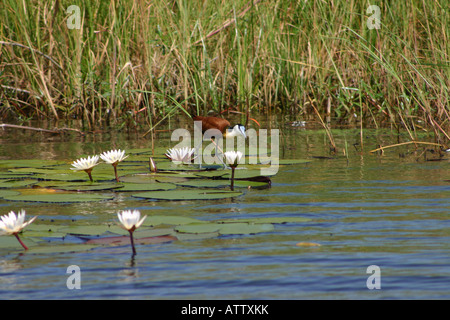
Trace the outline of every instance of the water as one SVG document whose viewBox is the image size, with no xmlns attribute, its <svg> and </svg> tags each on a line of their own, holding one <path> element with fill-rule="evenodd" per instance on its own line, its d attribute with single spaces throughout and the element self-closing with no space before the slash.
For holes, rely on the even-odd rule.
<svg viewBox="0 0 450 320">
<path fill-rule="evenodd" d="M 87 252 L 35 254 L 0 253 L 0 299 L 380 299 L 450 299 L 449 215 L 450 209 L 449 156 L 441 161 L 425 161 L 423 156 L 411 146 L 389 149 L 382 157 L 368 152 L 382 139 L 384 145 L 396 142 L 397 137 L 385 132 L 366 130 L 362 156 L 351 144 L 360 141 L 356 131 L 344 130 L 335 133 L 336 142 L 342 149 L 345 139 L 350 146 L 348 160 L 340 150 L 336 158 L 328 159 L 328 142 L 325 134 L 314 130 L 287 130 L 282 140 L 282 157 L 312 159 L 309 163 L 282 167 L 273 179 L 271 189 L 245 190 L 244 195 L 233 200 L 173 202 L 120 199 L 103 204 L 59 205 L 0 202 L 1 214 L 22 208 L 44 219 L 73 219 L 95 221 L 110 221 L 117 211 L 126 208 L 137 208 L 146 214 L 182 215 L 204 220 L 232 218 L 291 216 L 312 218 L 311 222 L 276 224 L 273 232 L 250 235 L 226 236 L 201 240 L 183 241 L 137 247 L 138 254 L 133 258 L 129 246 L 101 247 Z M 92 136 L 81 139 L 76 137 L 50 140 L 45 136 L 34 137 L 35 141 L 21 142 L 22 136 L 1 136 L 0 158 L 76 159 L 81 152 L 98 152 L 112 148 L 148 147 L 150 141 L 132 133 L 128 135 Z M 69 276 L 66 272 L 69 265 L 78 265 L 81 271 L 81 289 L 68 290 L 66 283 Z M 381 289 L 368 290 L 367 281 L 372 274 L 366 270 L 371 265 L 379 266 Z M 161 135 L 156 145 L 169 145 L 169 133 Z M 299 242 L 319 243 L 316 247 L 296 246 Z"/>
</svg>

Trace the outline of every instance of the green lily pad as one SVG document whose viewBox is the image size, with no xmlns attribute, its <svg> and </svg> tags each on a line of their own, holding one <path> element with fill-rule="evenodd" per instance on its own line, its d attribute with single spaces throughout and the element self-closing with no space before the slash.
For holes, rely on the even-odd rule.
<svg viewBox="0 0 450 320">
<path fill-rule="evenodd" d="M 109 200 L 113 199 L 113 196 L 94 194 L 67 193 L 66 193 L 54 194 L 23 194 L 7 196 L 4 196 L 3 199 L 11 201 L 37 202 L 56 203 L 68 203 L 87 202 L 98 201 Z"/>
<path fill-rule="evenodd" d="M 175 231 L 183 233 L 192 233 L 196 234 L 203 233 L 210 233 L 217 232 L 222 235 L 239 234 L 252 234 L 272 231 L 274 228 L 272 224 L 266 224 L 268 223 L 261 224 L 239 223 L 206 223 L 204 224 L 191 224 L 179 226 L 175 227 Z"/>
<path fill-rule="evenodd" d="M 175 231 L 183 233 L 191 233 L 195 234 L 204 233 L 210 233 L 219 232 L 219 231 L 223 225 L 222 224 L 212 223 L 197 224 L 193 223 L 195 224 L 190 224 L 178 226 L 174 227 Z"/>
<path fill-rule="evenodd" d="M 222 224 L 222 226 L 219 231 L 219 233 L 223 235 L 230 234 L 254 234 L 264 232 L 268 232 L 274 230 L 274 226 L 271 224 L 263 223 L 263 224 L 241 223 L 225 223 L 227 224 Z"/>
<path fill-rule="evenodd" d="M 30 254 L 39 254 L 58 253 L 62 253 L 81 252 L 88 251 L 98 247 L 98 246 L 94 245 L 80 244 L 65 244 L 57 245 L 51 244 L 53 245 L 38 246 L 30 247 L 30 249 L 25 253 Z"/>
<path fill-rule="evenodd" d="M 125 183 L 122 188 L 118 189 L 117 191 L 123 192 L 134 191 L 157 191 L 172 190 L 176 188 L 176 185 L 171 183 L 150 183 L 146 184 L 142 183 Z"/>
<path fill-rule="evenodd" d="M 165 162 L 160 161 L 162 162 L 157 162 L 156 165 L 157 169 L 163 171 L 199 171 L 199 172 L 204 170 L 207 168 L 201 168 L 200 169 L 198 165 L 190 164 L 176 164 L 170 161 L 163 161 Z"/>
<path fill-rule="evenodd" d="M 124 183 L 147 184 L 169 182 L 167 183 L 186 181 L 185 177 L 193 177 L 190 175 L 186 175 L 175 173 L 150 173 L 146 174 L 139 174 L 120 177 L 120 181 Z"/>
<path fill-rule="evenodd" d="M 0 192 L 0 198 L 3 198 L 8 196 L 12 196 L 19 195 L 20 193 L 20 192 L 12 190 L 7 190 L 1 189 Z"/>
<path fill-rule="evenodd" d="M 213 188 L 230 187 L 230 181 L 225 179 L 217 180 L 213 180 L 207 179 L 209 180 L 199 179 L 193 179 L 185 181 L 176 183 L 178 185 L 186 187 L 207 188 Z M 236 187 L 241 187 L 245 188 L 249 187 L 264 187 L 269 184 L 266 182 L 250 181 L 240 180 L 235 180 L 234 185 Z"/>
<path fill-rule="evenodd" d="M 23 188 L 30 185 L 37 183 L 37 180 L 28 179 L 26 180 L 14 180 L 0 181 L 0 188 Z"/>
<path fill-rule="evenodd" d="M 98 245 L 131 245 L 130 237 L 126 235 L 121 236 L 113 236 L 103 237 L 96 239 L 91 239 L 86 242 L 86 244 L 93 245 L 93 244 Z M 134 237 L 134 243 L 142 245 L 155 244 L 164 243 L 174 241 L 178 239 L 174 236 L 168 235 L 163 235 L 159 236 L 146 237 L 142 238 Z"/>
<path fill-rule="evenodd" d="M 55 186 L 54 188 L 62 190 L 71 191 L 95 191 L 112 190 L 117 191 L 117 188 L 121 190 L 124 186 L 120 184 L 114 183 L 94 183 L 86 182 L 88 183 L 80 184 L 74 184 L 63 186 Z"/>
<path fill-rule="evenodd" d="M 197 223 L 196 224 L 202 223 L 206 223 L 204 221 L 188 217 L 178 216 L 171 216 L 155 215 L 153 216 L 149 216 L 144 220 L 143 225 L 149 226 L 168 225 L 181 225 Z"/>
<path fill-rule="evenodd" d="M 20 243 L 18 241 L 14 236 L 8 235 L 3 235 L 1 236 L 0 237 L 0 249 L 7 248 L 7 249 L 11 249 L 24 250 Z M 26 246 L 30 248 L 32 246 L 36 244 L 32 239 L 24 239 L 21 234 L 19 236 Z"/>
<path fill-rule="evenodd" d="M 226 191 L 218 190 L 209 190 L 202 189 L 198 190 L 180 190 L 160 191 L 137 193 L 132 195 L 133 197 L 150 199 L 163 200 L 207 200 L 222 199 L 234 197 L 242 195 L 241 192 Z"/>
<path fill-rule="evenodd" d="M 74 225 L 62 227 L 58 229 L 58 232 L 64 232 L 68 234 L 77 235 L 101 235 L 107 233 L 107 232 L 117 234 L 129 234 L 117 224 L 99 224 L 97 225 Z"/>
<path fill-rule="evenodd" d="M 64 161 L 50 160 L 30 159 L 21 159 L 19 160 L 0 160 L 0 168 L 20 168 L 35 167 L 39 168 L 44 166 L 48 166 L 64 164 L 65 163 Z"/>
</svg>

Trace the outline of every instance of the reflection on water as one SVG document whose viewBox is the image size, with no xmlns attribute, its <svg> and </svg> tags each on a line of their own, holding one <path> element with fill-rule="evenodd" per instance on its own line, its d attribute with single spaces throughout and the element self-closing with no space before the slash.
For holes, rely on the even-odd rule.
<svg viewBox="0 0 450 320">
<path fill-rule="evenodd" d="M 43 219 L 113 221 L 117 211 L 126 208 L 138 208 L 145 214 L 183 215 L 205 220 L 254 217 L 295 216 L 312 218 L 312 222 L 302 223 L 276 224 L 273 232 L 243 236 L 224 236 L 211 239 L 184 241 L 137 247 L 138 254 L 133 258 L 128 247 L 103 247 L 86 252 L 50 254 L 9 253 L 0 248 L 0 299 L 95 299 L 99 298 L 182 299 L 372 299 L 376 298 L 395 299 L 450 299 L 449 219 L 450 203 L 449 160 L 427 161 L 411 146 L 390 149 L 383 157 L 368 152 L 379 144 L 396 143 L 398 138 L 390 133 L 366 130 L 362 155 L 359 140 L 358 131 L 344 130 L 334 132 L 339 155 L 330 158 L 326 133 L 319 130 L 285 130 L 281 139 L 282 147 L 280 154 L 284 158 L 312 159 L 309 163 L 281 167 L 268 190 L 244 190 L 244 195 L 233 200 L 173 202 L 140 201 L 124 198 L 101 204 L 54 205 L 0 201 L 1 214 L 22 208 Z M 31 143 L 22 133 L 12 137 L 4 133 L 1 137 L 0 159 L 33 158 L 73 160 L 81 155 L 95 153 L 113 148 L 148 148 L 151 140 L 136 133 L 62 137 L 35 136 Z M 66 268 L 71 265 L 79 265 L 81 272 L 81 290 L 68 290 Z M 381 271 L 381 290 L 369 290 L 366 285 L 369 265 L 378 265 Z M 155 146 L 172 147 L 176 142 L 170 142 L 170 131 L 159 135 Z M 299 242 L 321 243 L 320 247 L 295 246 Z M 341 152 L 348 141 L 348 158 Z"/>
</svg>

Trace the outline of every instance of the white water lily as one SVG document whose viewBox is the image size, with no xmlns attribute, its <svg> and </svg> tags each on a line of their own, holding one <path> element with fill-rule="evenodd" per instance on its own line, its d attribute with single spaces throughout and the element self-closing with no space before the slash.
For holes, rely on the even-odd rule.
<svg viewBox="0 0 450 320">
<path fill-rule="evenodd" d="M 98 165 L 99 156 L 97 155 L 93 156 L 89 156 L 88 158 L 82 158 L 77 160 L 72 163 L 72 166 L 75 168 L 70 168 L 71 170 L 78 171 L 84 170 L 85 171 L 91 169 L 97 165 Z"/>
<path fill-rule="evenodd" d="M 117 182 L 119 182 L 119 180 L 117 172 L 117 167 L 118 163 L 122 161 L 128 157 L 129 156 L 125 156 L 125 150 L 121 151 L 120 149 L 118 150 L 113 150 L 105 152 L 103 152 L 100 156 L 101 159 L 107 163 L 111 164 L 114 168 L 115 176 Z"/>
<path fill-rule="evenodd" d="M 120 150 L 110 150 L 112 151 L 103 152 L 100 156 L 101 159 L 106 162 L 110 164 L 114 164 L 122 161 L 128 157 L 128 156 L 129 155 L 125 156 L 125 150 L 123 150 L 123 151 L 119 149 Z"/>
<path fill-rule="evenodd" d="M 73 162 L 72 165 L 75 168 L 70 168 L 71 170 L 78 171 L 84 170 L 88 175 L 90 179 L 91 183 L 93 181 L 91 173 L 93 169 L 96 165 L 98 165 L 99 156 L 95 154 L 95 156 L 84 158 L 79 159 Z"/>
<path fill-rule="evenodd" d="M 24 229 L 27 226 L 33 222 L 36 218 L 36 216 L 25 222 L 25 216 L 26 214 L 24 210 L 21 210 L 16 216 L 15 212 L 11 211 L 8 215 L 1 216 L 0 227 L 0 234 L 11 235 L 15 235 L 20 244 L 24 247 L 25 250 L 28 250 L 27 246 L 24 244 L 18 236 L 18 233 Z"/>
<path fill-rule="evenodd" d="M 238 151 L 228 151 L 224 153 L 224 154 L 227 165 L 228 164 L 232 167 L 236 167 L 240 161 L 243 155 L 242 152 Z"/>
<path fill-rule="evenodd" d="M 141 214 L 140 211 L 136 210 L 130 211 L 132 210 L 125 210 L 123 211 L 118 213 L 118 216 L 119 220 L 122 224 L 124 229 L 129 231 L 133 231 L 140 227 L 147 216 L 144 216 L 141 220 L 140 218 Z"/>
<path fill-rule="evenodd" d="M 122 226 L 121 227 L 128 231 L 130 236 L 130 239 L 132 247 L 133 255 L 136 255 L 136 252 L 134 244 L 133 233 L 135 230 L 141 226 L 147 216 L 144 216 L 141 220 L 140 218 L 141 214 L 140 211 L 136 210 L 130 211 L 132 210 L 124 210 L 126 211 L 119 212 L 118 215 L 119 220 L 122 224 Z"/>
<path fill-rule="evenodd" d="M 193 159 L 192 157 L 195 151 L 195 148 L 184 147 L 182 148 L 175 148 L 169 149 L 165 155 L 175 163 L 182 163 L 180 162 L 186 163 L 190 163 Z"/>
<path fill-rule="evenodd" d="M 226 163 L 230 165 L 232 171 L 231 178 L 231 190 L 234 191 L 234 180 L 235 170 L 237 166 L 243 155 L 242 152 L 238 151 L 228 151 L 224 153 L 224 158 L 225 156 Z"/>
</svg>

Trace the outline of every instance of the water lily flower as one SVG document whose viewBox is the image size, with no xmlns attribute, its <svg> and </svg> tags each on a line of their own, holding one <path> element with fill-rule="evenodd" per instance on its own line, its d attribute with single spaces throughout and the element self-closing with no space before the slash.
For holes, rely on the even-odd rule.
<svg viewBox="0 0 450 320">
<path fill-rule="evenodd" d="M 237 167 L 237 166 L 241 159 L 243 154 L 239 151 L 228 151 L 224 153 L 224 156 L 227 164 L 228 164 L 233 168 Z"/>
<path fill-rule="evenodd" d="M 93 169 L 96 165 L 98 165 L 99 156 L 95 154 L 95 156 L 84 158 L 79 159 L 73 162 L 72 165 L 75 168 L 70 168 L 71 170 L 78 171 L 84 170 L 88 175 L 90 179 L 91 183 L 93 181 L 91 173 Z"/>
<path fill-rule="evenodd" d="M 36 216 L 24 223 L 26 214 L 24 210 L 21 210 L 16 216 L 15 212 L 11 211 L 8 215 L 1 216 L 0 227 L 0 234 L 14 235 L 26 251 L 28 248 L 22 241 L 17 234 L 21 231 L 27 226 L 33 222 L 36 218 Z"/>
<path fill-rule="evenodd" d="M 173 161 L 175 163 L 190 163 L 193 159 L 192 157 L 195 151 L 195 148 L 183 147 L 185 148 L 172 148 L 168 150 L 167 149 L 166 157 Z"/>
<path fill-rule="evenodd" d="M 126 210 L 118 213 L 118 217 L 120 222 L 122 223 L 121 227 L 129 232 L 130 236 L 131 246 L 132 244 L 133 255 L 137 254 L 135 248 L 134 244 L 133 233 L 135 230 L 141 226 L 147 216 L 144 216 L 141 220 L 140 218 L 141 214 L 140 211 L 136 210 L 130 211 L 132 210 Z"/>
<path fill-rule="evenodd" d="M 119 182 L 117 171 L 117 167 L 118 163 L 122 161 L 128 157 L 129 156 L 125 156 L 125 150 L 121 151 L 120 149 L 118 150 L 112 150 L 107 152 L 103 152 L 100 156 L 101 159 L 107 163 L 111 164 L 114 168 L 115 175 L 117 183 L 118 182 Z"/>
<path fill-rule="evenodd" d="M 235 169 L 240 161 L 243 155 L 242 152 L 238 151 L 228 151 L 224 153 L 224 158 L 225 156 L 226 163 L 230 165 L 232 171 L 231 180 L 231 189 L 233 192 L 234 188 L 234 181 Z"/>
</svg>

